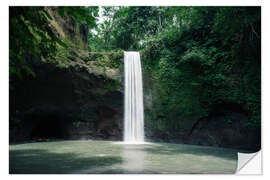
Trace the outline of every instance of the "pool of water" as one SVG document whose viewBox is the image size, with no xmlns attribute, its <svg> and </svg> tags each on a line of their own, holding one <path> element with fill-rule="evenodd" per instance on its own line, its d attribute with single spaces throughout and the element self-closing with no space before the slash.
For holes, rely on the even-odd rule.
<svg viewBox="0 0 270 180">
<path fill-rule="evenodd" d="M 67 173 L 78 174 L 156 174 L 201 173 L 222 174 L 234 173 L 237 167 L 237 150 L 180 144 L 158 143 L 134 144 L 127 144 L 108 141 L 58 141 L 55 142 L 29 143 L 9 146 L 9 169 L 10 173 L 21 174 L 63 174 Z"/>
</svg>

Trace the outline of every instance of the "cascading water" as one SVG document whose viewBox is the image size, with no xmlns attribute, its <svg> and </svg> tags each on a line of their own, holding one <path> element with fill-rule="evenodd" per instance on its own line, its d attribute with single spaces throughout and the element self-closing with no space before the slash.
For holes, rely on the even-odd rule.
<svg viewBox="0 0 270 180">
<path fill-rule="evenodd" d="M 125 82 L 125 100 L 124 105 L 125 103 L 124 116 L 124 141 L 128 143 L 140 143 L 144 142 L 144 114 L 143 99 L 142 76 L 140 57 L 139 52 L 124 52 L 124 60 Z"/>
</svg>

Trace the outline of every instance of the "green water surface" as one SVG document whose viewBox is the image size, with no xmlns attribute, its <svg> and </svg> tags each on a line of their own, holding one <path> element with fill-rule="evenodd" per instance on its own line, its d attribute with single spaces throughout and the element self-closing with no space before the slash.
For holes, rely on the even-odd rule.
<svg viewBox="0 0 270 180">
<path fill-rule="evenodd" d="M 10 173 L 21 174 L 62 174 L 67 173 L 84 174 L 88 173 L 93 174 L 132 174 L 136 173 L 149 174 L 155 174 L 196 173 L 212 173 L 216 174 L 225 173 L 234 173 L 237 166 L 237 150 L 210 147 L 178 144 L 160 143 L 138 144 L 123 144 L 110 141 L 57 141 L 55 142 L 29 143 L 9 146 L 9 169 Z"/>
</svg>

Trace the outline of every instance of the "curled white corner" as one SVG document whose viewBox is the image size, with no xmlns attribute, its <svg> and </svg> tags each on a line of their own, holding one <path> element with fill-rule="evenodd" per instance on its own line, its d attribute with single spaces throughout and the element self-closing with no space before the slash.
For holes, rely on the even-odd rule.
<svg viewBox="0 0 270 180">
<path fill-rule="evenodd" d="M 242 175 L 246 174 L 246 175 L 250 174 L 251 175 L 258 175 L 262 174 L 261 159 L 261 151 L 259 151 L 255 153 L 238 153 L 238 162 L 236 174 Z"/>
</svg>

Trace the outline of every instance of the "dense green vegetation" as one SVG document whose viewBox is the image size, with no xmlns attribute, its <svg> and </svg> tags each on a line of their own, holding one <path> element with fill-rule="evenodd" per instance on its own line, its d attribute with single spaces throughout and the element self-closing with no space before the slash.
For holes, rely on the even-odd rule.
<svg viewBox="0 0 270 180">
<path fill-rule="evenodd" d="M 31 61 L 38 61 L 42 58 L 51 58 L 55 57 L 59 47 L 67 48 L 69 42 L 58 37 L 51 27 L 49 22 L 52 18 L 48 11 L 47 7 L 9 7 L 9 28 L 10 32 L 9 39 L 10 44 L 9 47 L 10 64 L 9 68 L 11 80 L 14 77 L 22 78 L 25 75 L 35 76 L 35 73 L 32 69 L 31 65 Z M 85 24 L 91 28 L 92 28 L 96 25 L 96 21 L 95 16 L 97 15 L 98 9 L 97 7 L 59 7 L 54 9 L 63 17 L 70 17 L 73 21 L 78 23 Z"/>
<path fill-rule="evenodd" d="M 260 94 L 261 90 L 260 86 L 261 46 L 261 20 L 259 7 L 101 7 L 62 7 L 54 8 L 63 19 L 71 18 L 73 23 L 84 24 L 88 29 L 88 50 L 79 51 L 80 47 L 75 47 L 68 39 L 62 38 L 56 34 L 49 24 L 52 19 L 46 7 L 11 7 L 9 24 L 10 34 L 9 38 L 10 72 L 10 80 L 16 77 L 36 76 L 32 66 L 32 62 L 47 59 L 58 62 L 58 66 L 64 68 L 68 65 L 65 61 L 69 59 L 74 60 L 78 56 L 85 57 L 85 62 L 95 58 L 98 67 L 122 68 L 122 62 L 118 61 L 122 51 L 134 50 L 141 52 L 145 81 L 150 82 L 144 84 L 145 90 L 150 89 L 153 97 L 152 106 L 146 114 L 146 124 L 158 130 L 177 130 L 182 126 L 183 120 L 195 120 L 210 116 L 222 108 L 227 124 L 232 123 L 230 113 L 236 110 L 247 115 L 249 120 L 247 126 L 260 127 Z M 102 10 L 102 22 L 97 24 L 98 10 Z"/>
<path fill-rule="evenodd" d="M 181 119 L 198 119 L 212 114 L 219 107 L 228 107 L 240 109 L 248 115 L 249 121 L 247 125 L 256 126 L 260 125 L 260 53 L 261 33 L 260 8 L 256 7 L 105 7 L 103 13 L 106 18 L 104 22 L 95 28 L 97 33 L 89 35 L 89 46 L 96 51 L 105 51 L 119 49 L 141 51 L 143 58 L 143 66 L 145 73 L 152 79 L 153 106 L 150 117 L 146 117 L 148 123 L 161 130 L 172 129 L 177 130 L 181 125 Z M 228 117 L 226 122 L 231 124 L 230 112 L 224 114 Z M 145 88 L 149 88 L 146 84 Z"/>
</svg>

